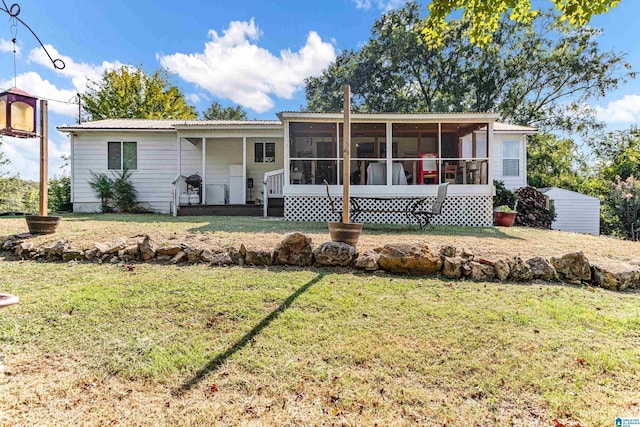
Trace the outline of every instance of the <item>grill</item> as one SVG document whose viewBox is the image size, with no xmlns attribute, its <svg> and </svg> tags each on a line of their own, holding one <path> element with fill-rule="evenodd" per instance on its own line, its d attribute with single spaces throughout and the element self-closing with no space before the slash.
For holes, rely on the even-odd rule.
<svg viewBox="0 0 640 427">
<path fill-rule="evenodd" d="M 202 179 L 199 175 L 195 174 L 187 177 L 185 181 L 187 185 L 187 194 L 198 194 L 199 198 L 199 204 L 202 204 Z"/>
</svg>

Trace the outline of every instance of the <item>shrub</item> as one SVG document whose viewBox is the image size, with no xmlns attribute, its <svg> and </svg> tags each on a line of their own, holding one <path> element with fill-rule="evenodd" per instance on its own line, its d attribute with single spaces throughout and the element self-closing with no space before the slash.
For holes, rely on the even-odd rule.
<svg viewBox="0 0 640 427">
<path fill-rule="evenodd" d="M 516 201 L 516 196 L 514 192 L 506 188 L 503 181 L 494 180 L 493 183 L 496 190 L 496 194 L 493 198 L 493 204 L 494 208 L 506 205 L 514 209 Z"/>
<path fill-rule="evenodd" d="M 49 210 L 54 211 L 72 211 L 71 196 L 71 180 L 69 176 L 63 176 L 59 178 L 55 177 L 49 181 L 49 197 L 48 202 Z"/>
<path fill-rule="evenodd" d="M 101 200 L 101 209 L 103 213 L 110 212 L 109 201 L 113 198 L 114 194 L 113 189 L 113 180 L 104 173 L 94 173 L 92 170 L 91 173 L 92 178 L 89 182 L 90 186 Z"/>
<path fill-rule="evenodd" d="M 615 211 L 619 223 L 622 227 L 627 238 L 635 241 L 640 239 L 640 182 L 632 175 L 623 181 L 620 176 L 616 176 L 616 182 L 612 183 L 612 187 L 607 199 L 607 203 L 611 209 Z"/>
<path fill-rule="evenodd" d="M 138 194 L 133 184 L 130 180 L 132 172 L 126 169 L 119 173 L 114 172 L 113 187 L 113 198 L 116 209 L 120 212 L 125 212 L 129 213 L 135 211 L 138 200 Z"/>
</svg>

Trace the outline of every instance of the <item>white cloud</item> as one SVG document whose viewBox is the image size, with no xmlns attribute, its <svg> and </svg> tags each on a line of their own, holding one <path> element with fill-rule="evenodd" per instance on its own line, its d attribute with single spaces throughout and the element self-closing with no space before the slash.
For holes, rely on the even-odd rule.
<svg viewBox="0 0 640 427">
<path fill-rule="evenodd" d="M 206 43 L 202 53 L 164 55 L 157 54 L 158 59 L 163 67 L 187 81 L 196 84 L 215 96 L 228 99 L 244 107 L 260 112 L 265 112 L 274 106 L 273 96 L 290 99 L 302 88 L 306 77 L 317 75 L 336 58 L 334 45 L 323 41 L 316 32 L 309 32 L 306 43 L 298 52 L 284 50 L 277 56 L 254 43 L 262 34 L 252 18 L 250 22 L 232 21 L 222 35 L 213 30 L 209 31 L 210 41 Z"/>
<path fill-rule="evenodd" d="M 19 175 L 21 179 L 35 181 L 39 181 L 40 149 L 40 143 L 38 138 L 20 139 L 3 136 L 1 148 L 5 157 L 10 160 L 10 164 L 7 165 L 2 169 L 7 171 L 9 176 Z M 61 167 L 64 163 L 60 155 L 69 153 L 69 142 L 64 140 L 58 146 L 49 138 L 48 151 L 48 171 L 49 178 L 62 175 L 64 171 Z"/>
<path fill-rule="evenodd" d="M 627 123 L 640 122 L 640 95 L 625 95 L 623 98 L 618 100 L 609 102 L 606 107 L 596 107 L 597 115 L 598 118 L 608 123 Z"/>
<path fill-rule="evenodd" d="M 96 81 L 101 80 L 104 71 L 119 68 L 124 65 L 118 61 L 113 62 L 105 61 L 99 65 L 89 64 L 81 62 L 76 62 L 70 57 L 59 53 L 56 48 L 50 45 L 45 45 L 47 50 L 53 59 L 60 59 L 65 63 L 65 67 L 61 70 L 55 68 L 55 72 L 60 75 L 71 79 L 71 81 L 76 91 L 82 92 L 86 89 L 87 80 Z M 52 69 L 54 69 L 51 61 L 42 47 L 31 49 L 28 59 L 34 62 Z"/>
<path fill-rule="evenodd" d="M 53 84 L 47 80 L 43 79 L 40 75 L 34 72 L 28 72 L 17 76 L 17 80 L 21 89 L 36 97 L 62 101 L 58 102 L 52 101 L 48 103 L 49 110 L 53 112 L 73 117 L 77 117 L 77 104 L 69 104 L 65 102 L 73 101 L 76 97 L 76 90 L 59 89 Z M 9 80 L 0 81 L 0 88 L 6 88 L 13 87 L 13 79 Z"/>
<path fill-rule="evenodd" d="M 353 1 L 358 9 L 363 9 L 368 10 L 374 5 L 381 10 L 388 11 L 399 7 L 406 3 L 407 0 L 353 0 Z"/>
<path fill-rule="evenodd" d="M 12 41 L 0 38 L 0 52 L 14 53 L 13 52 L 14 46 Z M 19 55 L 20 53 L 20 46 L 18 43 L 16 46 L 16 54 Z"/>
</svg>

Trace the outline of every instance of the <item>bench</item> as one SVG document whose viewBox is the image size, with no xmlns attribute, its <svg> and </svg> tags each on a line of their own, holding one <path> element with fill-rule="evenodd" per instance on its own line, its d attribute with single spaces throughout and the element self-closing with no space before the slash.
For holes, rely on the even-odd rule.
<svg viewBox="0 0 640 427">
<path fill-rule="evenodd" d="M 428 210 L 428 197 L 421 196 L 377 197 L 367 197 L 359 196 L 350 198 L 350 221 L 356 222 L 362 213 L 404 213 L 410 223 L 417 223 L 423 229 L 430 224 L 431 218 L 442 213 L 442 209 L 446 196 L 449 183 L 443 183 L 438 186 L 438 191 L 436 199 Z M 393 201 L 399 204 L 398 207 L 389 209 L 365 207 L 365 204 L 371 201 Z M 324 181 L 331 208 L 333 214 L 342 215 L 342 211 L 337 211 L 335 207 L 334 201 L 330 194 L 328 182 Z"/>
</svg>

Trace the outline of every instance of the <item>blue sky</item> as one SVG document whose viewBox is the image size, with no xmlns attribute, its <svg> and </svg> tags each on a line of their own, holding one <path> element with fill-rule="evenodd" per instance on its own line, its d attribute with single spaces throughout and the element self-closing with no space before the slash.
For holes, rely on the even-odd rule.
<svg viewBox="0 0 640 427">
<path fill-rule="evenodd" d="M 22 0 L 20 17 L 32 27 L 54 56 L 62 58 L 68 67 L 56 72 L 27 28 L 18 27 L 17 86 L 36 96 L 68 102 L 85 87 L 87 78 L 97 80 L 104 70 L 126 64 L 141 66 L 150 73 L 163 66 L 172 72 L 172 82 L 180 87 L 198 111 L 203 111 L 215 100 L 225 105 L 241 104 L 248 112 L 250 118 L 275 119 L 277 111 L 297 110 L 305 104 L 303 78 L 320 73 L 343 49 L 356 49 L 368 39 L 373 22 L 386 10 L 403 5 L 399 0 L 252 1 L 158 0 L 70 0 L 42 1 Z M 624 0 L 608 14 L 594 18 L 592 25 L 605 29 L 601 44 L 604 48 L 625 51 L 634 70 L 640 71 L 640 29 L 636 18 L 640 15 L 640 0 Z M 593 100 L 592 106 L 597 107 L 611 128 L 626 128 L 640 120 L 640 78 L 626 84 L 603 99 Z M 50 101 L 50 175 L 60 174 L 60 155 L 69 152 L 68 138 L 55 130 L 55 125 L 76 123 L 77 105 Z M 1 149 L 11 161 L 9 173 L 19 173 L 22 178 L 36 180 L 38 175 L 37 142 L 5 138 Z M 3 13 L 0 28 L 0 90 L 13 86 L 12 36 L 8 16 Z"/>
</svg>

